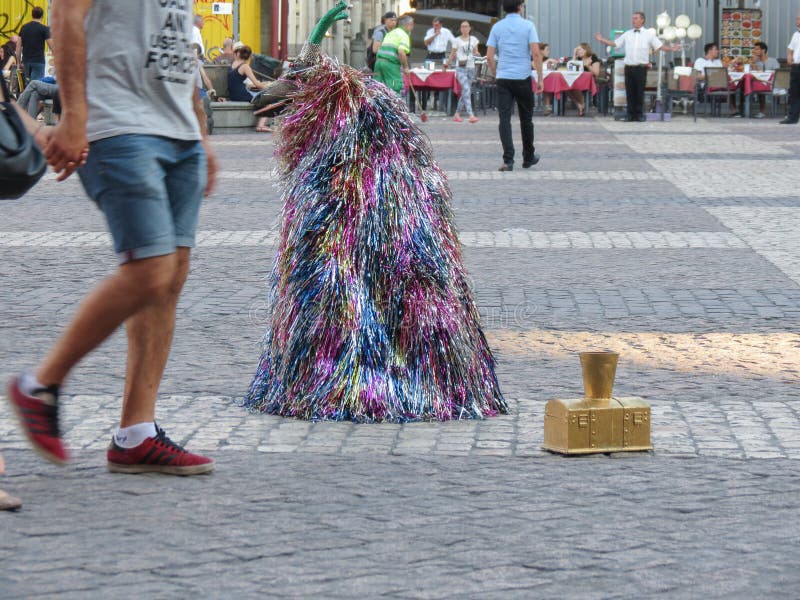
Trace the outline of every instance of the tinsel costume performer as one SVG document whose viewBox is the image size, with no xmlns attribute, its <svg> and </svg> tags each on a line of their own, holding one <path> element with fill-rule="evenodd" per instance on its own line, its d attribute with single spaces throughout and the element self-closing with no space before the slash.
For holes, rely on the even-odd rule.
<svg viewBox="0 0 800 600">
<path fill-rule="evenodd" d="M 319 44 L 333 21 L 348 17 L 341 2 L 320 21 L 290 72 L 261 93 L 256 104 L 267 105 L 258 112 L 273 116 L 288 108 L 276 154 L 282 169 L 284 210 L 278 253 L 272 274 L 271 317 L 258 368 L 244 405 L 263 412 L 308 419 L 366 422 L 480 418 L 508 412 L 494 372 L 494 360 L 479 323 L 479 316 L 471 296 L 450 209 L 450 192 L 444 175 L 435 163 L 428 140 L 411 121 L 400 98 L 383 85 L 320 55 Z"/>
</svg>

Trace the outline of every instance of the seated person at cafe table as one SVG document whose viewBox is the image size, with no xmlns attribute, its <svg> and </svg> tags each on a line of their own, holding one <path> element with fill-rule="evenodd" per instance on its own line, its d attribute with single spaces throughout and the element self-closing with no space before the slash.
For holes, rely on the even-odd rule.
<svg viewBox="0 0 800 600">
<path fill-rule="evenodd" d="M 753 44 L 752 52 L 750 62 L 752 71 L 762 72 L 767 71 L 774 71 L 780 68 L 779 62 L 774 58 L 768 56 L 768 45 L 762 41 L 758 41 Z M 759 96 L 759 112 L 754 115 L 754 118 L 765 118 L 765 105 L 766 97 L 762 92 Z"/>
<path fill-rule="evenodd" d="M 542 66 L 544 71 L 556 70 L 558 66 L 558 60 L 556 59 L 550 58 L 550 45 L 546 42 L 540 42 L 539 46 L 542 59 Z M 549 92 L 542 92 L 542 100 L 544 116 L 548 116 L 552 113 L 553 99 L 553 94 Z M 535 61 L 531 60 L 532 77 L 535 81 L 537 78 L 537 74 L 534 62 Z"/>
<path fill-rule="evenodd" d="M 718 46 L 715 42 L 711 42 L 704 45 L 704 56 L 695 60 L 693 67 L 696 74 L 699 85 L 699 97 L 700 101 L 704 101 L 704 91 L 706 86 L 705 82 L 706 76 L 705 69 L 709 67 L 716 68 L 721 68 L 726 66 L 719 58 L 720 53 Z M 741 117 L 741 114 L 737 111 L 735 93 L 730 98 L 730 112 L 732 117 Z"/>
<path fill-rule="evenodd" d="M 573 53 L 573 61 L 582 61 L 584 72 L 590 72 L 593 77 L 599 77 L 601 66 L 601 61 L 588 43 L 582 41 L 575 49 Z M 584 116 L 586 109 L 584 99 L 584 92 L 579 90 L 570 89 L 568 93 L 577 107 L 579 116 Z"/>
<path fill-rule="evenodd" d="M 723 64 L 719 57 L 720 53 L 717 43 L 713 42 L 705 43 L 704 50 L 704 56 L 696 59 L 692 67 L 696 73 L 696 78 L 699 85 L 698 94 L 698 99 L 700 102 L 704 101 L 705 79 L 705 71 L 706 67 L 723 67 Z M 732 107 L 731 112 L 735 112 L 735 103 Z"/>
<path fill-rule="evenodd" d="M 697 80 L 701 82 L 701 87 L 704 87 L 705 71 L 705 67 L 722 67 L 723 65 L 719 57 L 720 52 L 717 43 L 711 42 L 704 45 L 704 56 L 695 60 L 693 68 L 697 73 Z"/>
</svg>

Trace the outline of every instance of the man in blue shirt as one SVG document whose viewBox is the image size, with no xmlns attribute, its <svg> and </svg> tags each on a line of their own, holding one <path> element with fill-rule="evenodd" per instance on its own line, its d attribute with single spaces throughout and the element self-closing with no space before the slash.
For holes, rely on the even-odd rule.
<svg viewBox="0 0 800 600">
<path fill-rule="evenodd" d="M 520 120 L 523 149 L 523 168 L 528 168 L 538 163 L 540 158 L 534 151 L 534 130 L 532 121 L 534 101 L 534 96 L 531 79 L 531 61 L 533 61 L 538 77 L 537 91 L 541 93 L 543 89 L 542 62 L 537 31 L 532 22 L 521 17 L 524 0 L 503 0 L 503 8 L 507 14 L 505 18 L 493 26 L 487 42 L 487 61 L 491 73 L 495 73 L 498 98 L 499 132 L 503 150 L 503 163 L 499 171 L 513 171 L 515 151 L 511 132 L 511 116 L 513 104 L 516 99 Z"/>
</svg>

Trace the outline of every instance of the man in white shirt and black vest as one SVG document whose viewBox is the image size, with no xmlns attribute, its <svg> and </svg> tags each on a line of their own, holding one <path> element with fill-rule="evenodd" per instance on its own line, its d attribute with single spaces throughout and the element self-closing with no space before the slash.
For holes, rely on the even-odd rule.
<svg viewBox="0 0 800 600">
<path fill-rule="evenodd" d="M 625 121 L 646 121 L 643 109 L 647 68 L 650 62 L 650 51 L 663 49 L 667 51 L 678 50 L 680 46 L 664 46 L 662 41 L 658 38 L 655 32 L 644 27 L 646 18 L 643 12 L 638 11 L 633 13 L 632 22 L 633 27 L 612 41 L 605 38 L 599 33 L 595 33 L 595 39 L 607 45 L 626 49 L 624 58 L 627 112 Z"/>
<path fill-rule="evenodd" d="M 442 27 L 441 19 L 435 17 L 431 24 L 434 26 L 427 31 L 424 40 L 427 50 L 426 60 L 431 60 L 440 61 L 445 59 L 448 46 L 452 46 L 455 42 L 455 38 L 450 30 Z"/>
<path fill-rule="evenodd" d="M 779 122 L 782 124 L 796 124 L 800 119 L 800 13 L 796 17 L 796 23 L 797 31 L 793 34 L 788 47 L 788 62 L 791 66 L 789 97 L 789 112 L 786 118 Z"/>
</svg>

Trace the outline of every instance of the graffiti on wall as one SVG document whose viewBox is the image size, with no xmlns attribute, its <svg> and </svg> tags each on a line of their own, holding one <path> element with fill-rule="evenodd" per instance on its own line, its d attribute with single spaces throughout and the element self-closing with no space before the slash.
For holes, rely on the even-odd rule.
<svg viewBox="0 0 800 600">
<path fill-rule="evenodd" d="M 221 14 L 214 12 L 214 5 L 221 3 L 204 0 L 194 0 L 194 13 L 203 17 L 203 27 L 201 31 L 203 42 L 206 48 L 207 57 L 213 59 L 221 47 L 223 39 L 228 37 L 233 38 L 234 36 L 233 14 Z"/>
<path fill-rule="evenodd" d="M 38 4 L 30 0 L 12 0 L 8 2 L 3 2 L 3 8 L 0 14 L 0 44 L 4 44 L 17 34 L 24 23 L 31 19 L 31 10 Z"/>
</svg>

